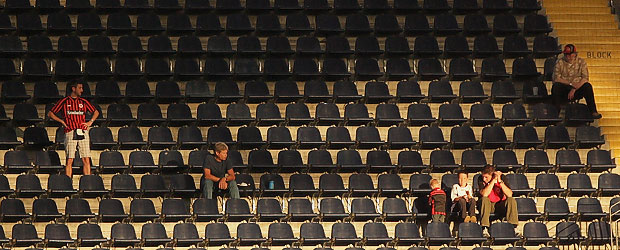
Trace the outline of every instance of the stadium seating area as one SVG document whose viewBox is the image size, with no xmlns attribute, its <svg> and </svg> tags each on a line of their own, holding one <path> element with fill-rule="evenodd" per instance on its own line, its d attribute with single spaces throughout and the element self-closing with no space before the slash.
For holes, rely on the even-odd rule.
<svg viewBox="0 0 620 250">
<path fill-rule="evenodd" d="M 231 248 L 376 249 L 469 249 L 552 250 L 568 246 L 609 246 L 611 239 L 610 214 L 620 209 L 620 177 L 600 129 L 584 104 L 572 103 L 560 110 L 550 103 L 551 74 L 560 47 L 538 2 L 534 0 L 41 0 L 7 0 L 0 4 L 0 160 L 0 244 L 8 248 L 35 247 L 55 248 L 132 247 Z M 471 183 L 477 183 L 479 171 L 488 163 L 505 172 L 517 198 L 520 224 L 516 230 L 509 224 L 495 219 L 486 237 L 477 223 L 430 223 L 429 180 L 437 178 L 447 193 L 458 180 L 455 170 L 467 170 Z M 63 129 L 46 115 L 56 101 L 68 94 L 67 81 L 86 82 L 84 95 L 101 113 L 90 132 L 93 175 L 81 176 L 81 161 L 74 162 L 73 180 L 63 174 L 65 158 Z M 201 198 L 202 161 L 215 142 L 226 142 L 243 199 L 228 199 L 224 193 L 214 200 Z"/>
</svg>

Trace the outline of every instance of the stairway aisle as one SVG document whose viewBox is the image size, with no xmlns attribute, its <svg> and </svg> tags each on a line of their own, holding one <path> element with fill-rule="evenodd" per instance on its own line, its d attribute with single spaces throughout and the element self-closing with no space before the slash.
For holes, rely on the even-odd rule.
<svg viewBox="0 0 620 250">
<path fill-rule="evenodd" d="M 616 18 L 611 12 L 609 5 L 609 0 L 543 0 L 543 5 L 547 15 L 554 28 L 555 35 L 559 38 L 559 42 L 563 45 L 571 43 L 576 45 L 580 57 L 585 58 L 589 66 L 590 80 L 593 85 L 598 108 L 603 117 L 598 123 L 609 144 L 613 156 L 620 163 L 620 31 Z"/>
</svg>

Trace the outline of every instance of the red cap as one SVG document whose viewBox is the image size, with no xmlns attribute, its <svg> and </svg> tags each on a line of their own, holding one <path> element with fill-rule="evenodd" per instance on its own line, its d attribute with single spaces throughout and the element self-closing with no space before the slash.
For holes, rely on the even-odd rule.
<svg viewBox="0 0 620 250">
<path fill-rule="evenodd" d="M 564 48 L 562 53 L 565 54 L 570 54 L 575 53 L 577 52 L 576 47 L 572 44 L 566 44 Z"/>
</svg>

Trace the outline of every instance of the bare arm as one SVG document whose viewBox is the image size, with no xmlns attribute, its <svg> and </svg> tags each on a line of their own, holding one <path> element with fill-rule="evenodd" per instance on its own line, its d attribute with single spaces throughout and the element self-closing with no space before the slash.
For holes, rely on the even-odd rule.
<svg viewBox="0 0 620 250">
<path fill-rule="evenodd" d="M 492 191 L 494 184 L 496 181 L 495 177 L 488 185 L 480 190 L 480 195 L 483 197 L 488 197 L 489 195 Z"/>
<path fill-rule="evenodd" d="M 217 182 L 221 179 L 211 174 L 211 170 L 207 168 L 203 168 L 204 172 L 205 179 L 212 180 L 213 182 Z"/>
<path fill-rule="evenodd" d="M 48 113 L 48 117 L 49 117 L 55 121 L 59 122 L 60 123 L 65 127 L 67 127 L 66 123 L 52 112 L 50 110 Z"/>
<path fill-rule="evenodd" d="M 236 177 L 233 169 L 229 169 L 228 171 L 227 169 L 228 176 L 227 176 L 224 178 L 227 182 L 232 181 L 236 179 L 235 177 Z"/>
<path fill-rule="evenodd" d="M 500 184 L 500 186 L 502 190 L 502 192 L 508 197 L 512 197 L 513 195 L 513 191 L 505 184 L 506 183 L 502 181 Z"/>
<path fill-rule="evenodd" d="M 100 114 L 98 110 L 95 110 L 93 113 L 91 120 L 89 121 L 91 124 L 97 119 Z"/>
</svg>

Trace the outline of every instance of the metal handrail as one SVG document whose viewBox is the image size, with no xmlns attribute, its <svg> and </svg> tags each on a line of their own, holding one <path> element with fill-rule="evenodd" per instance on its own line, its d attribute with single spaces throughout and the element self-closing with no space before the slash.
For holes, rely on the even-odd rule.
<svg viewBox="0 0 620 250">
<path fill-rule="evenodd" d="M 613 216 L 620 214 L 620 210 L 616 211 L 612 213 L 612 208 L 616 206 L 620 206 L 620 201 L 617 202 L 613 204 L 610 204 L 609 209 L 610 234 L 610 239 L 611 249 L 614 250 L 619 250 L 620 248 L 620 237 L 616 236 L 614 232 L 618 230 L 620 222 L 620 218 L 615 220 L 613 220 Z M 611 225 L 615 225 L 615 227 L 613 226 Z M 612 1 L 614 0 L 609 0 Z M 616 230 L 613 229 L 615 228 Z"/>
</svg>

